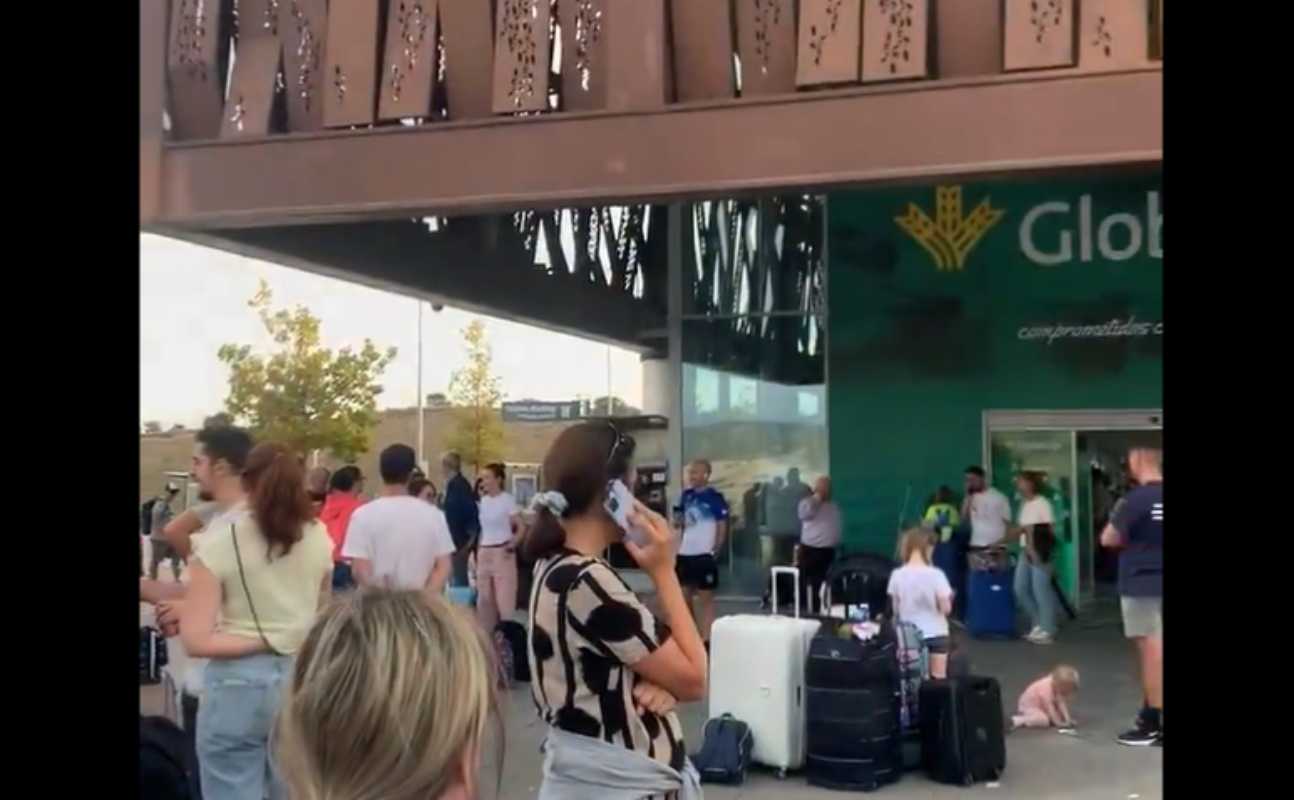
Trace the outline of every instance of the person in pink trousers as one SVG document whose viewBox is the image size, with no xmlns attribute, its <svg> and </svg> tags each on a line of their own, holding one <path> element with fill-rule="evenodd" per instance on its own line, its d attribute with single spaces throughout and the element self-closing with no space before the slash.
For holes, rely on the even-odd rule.
<svg viewBox="0 0 1294 800">
<path fill-rule="evenodd" d="M 1061 665 L 1030 685 L 1023 693 L 1018 702 L 1017 713 L 1011 717 L 1012 730 L 1019 728 L 1045 728 L 1054 726 L 1060 728 L 1072 728 L 1074 724 L 1068 705 L 1079 687 L 1079 673 L 1073 666 Z"/>
</svg>

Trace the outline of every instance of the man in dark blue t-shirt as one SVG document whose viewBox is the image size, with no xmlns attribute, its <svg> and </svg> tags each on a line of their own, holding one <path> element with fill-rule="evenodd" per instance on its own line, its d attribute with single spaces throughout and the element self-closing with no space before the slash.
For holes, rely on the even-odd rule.
<svg viewBox="0 0 1294 800">
<path fill-rule="evenodd" d="M 453 585 L 466 587 L 469 583 L 468 561 L 474 538 L 480 531 L 477 497 L 471 485 L 461 473 L 461 455 L 450 450 L 442 458 L 442 465 L 446 479 L 443 508 L 456 551 L 453 557 Z"/>
<path fill-rule="evenodd" d="M 1162 695 L 1163 507 L 1162 452 L 1156 447 L 1133 447 L 1128 454 L 1129 472 L 1138 485 L 1125 498 L 1101 536 L 1101 545 L 1119 549 L 1118 591 L 1120 595 L 1125 633 L 1137 646 L 1145 704 L 1138 716 L 1135 727 L 1117 738 L 1121 744 L 1136 746 L 1162 746 L 1163 699 Z"/>
</svg>

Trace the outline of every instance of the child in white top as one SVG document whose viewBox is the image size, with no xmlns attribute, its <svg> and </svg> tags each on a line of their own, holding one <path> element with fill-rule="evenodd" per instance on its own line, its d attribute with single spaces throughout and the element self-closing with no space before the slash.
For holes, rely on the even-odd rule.
<svg viewBox="0 0 1294 800">
<path fill-rule="evenodd" d="M 912 623 L 920 629 L 930 655 L 931 678 L 946 679 L 949 648 L 948 616 L 952 611 L 953 591 L 943 571 L 930 565 L 934 545 L 931 534 L 926 530 L 914 529 L 903 534 L 900 547 L 900 558 L 905 563 L 891 574 L 887 591 L 892 600 L 894 612 L 898 619 Z"/>
</svg>

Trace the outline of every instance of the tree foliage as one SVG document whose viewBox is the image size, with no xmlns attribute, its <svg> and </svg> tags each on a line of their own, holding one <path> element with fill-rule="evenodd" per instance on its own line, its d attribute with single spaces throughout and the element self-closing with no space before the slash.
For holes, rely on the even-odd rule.
<svg viewBox="0 0 1294 800">
<path fill-rule="evenodd" d="M 335 351 L 321 345 L 320 320 L 305 307 L 273 310 L 270 287 L 263 281 L 248 305 L 256 311 L 275 345 L 270 354 L 255 354 L 249 345 L 223 344 L 217 357 L 230 368 L 229 393 L 224 405 L 229 415 L 248 426 L 258 440 L 280 441 L 303 454 L 326 449 L 342 460 L 350 461 L 367 449 L 369 436 L 378 420 L 376 400 L 384 389 L 378 380 L 397 353 L 395 347 L 381 351 L 367 338 L 358 352 L 348 346 Z"/>
<path fill-rule="evenodd" d="M 154 420 L 144 421 L 143 428 L 145 434 L 160 434 L 162 431 L 162 423 Z"/>
<path fill-rule="evenodd" d="M 449 446 L 460 453 L 465 464 L 470 464 L 478 471 L 482 465 L 501 458 L 503 446 L 503 427 L 500 407 L 503 397 L 499 378 L 492 373 L 492 355 L 483 323 L 479 320 L 474 320 L 462 331 L 467 359 L 466 365 L 452 374 L 448 393 L 455 410 L 455 425 L 448 437 Z"/>
</svg>

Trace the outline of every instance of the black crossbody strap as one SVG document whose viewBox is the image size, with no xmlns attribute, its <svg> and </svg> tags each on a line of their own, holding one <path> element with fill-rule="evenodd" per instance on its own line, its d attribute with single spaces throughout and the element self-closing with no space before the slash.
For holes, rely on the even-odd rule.
<svg viewBox="0 0 1294 800">
<path fill-rule="evenodd" d="M 231 532 L 241 584 L 259 636 L 271 654 L 278 656 L 282 655 L 270 642 L 266 636 L 259 621 L 246 579 L 244 568 L 237 536 L 236 525 L 231 522 Z"/>
</svg>

